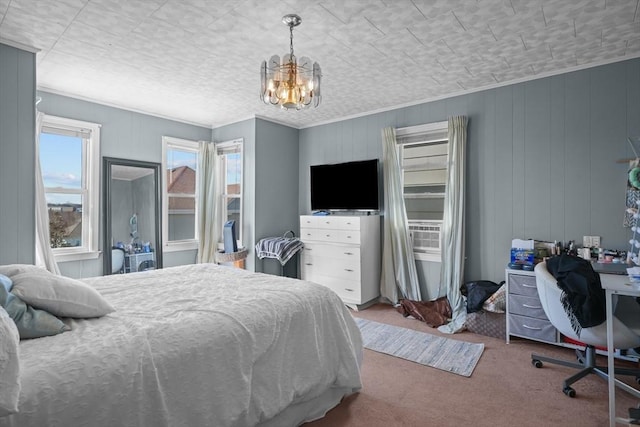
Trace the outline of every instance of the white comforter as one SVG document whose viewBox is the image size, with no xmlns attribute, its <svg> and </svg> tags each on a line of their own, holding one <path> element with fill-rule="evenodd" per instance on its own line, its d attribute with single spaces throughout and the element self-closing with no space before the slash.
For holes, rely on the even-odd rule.
<svg viewBox="0 0 640 427">
<path fill-rule="evenodd" d="M 64 427 L 87 426 L 251 426 L 260 424 L 291 425 L 321 417 L 344 396 L 359 390 L 362 343 L 359 329 L 339 298 L 326 287 L 302 281 L 207 264 L 198 264 L 130 274 L 86 279 L 116 308 L 116 312 L 102 318 L 86 320 L 64 319 L 73 329 L 58 336 L 22 341 L 20 345 L 22 388 L 18 414 L 0 419 L 1 427 L 57 426 Z"/>
</svg>

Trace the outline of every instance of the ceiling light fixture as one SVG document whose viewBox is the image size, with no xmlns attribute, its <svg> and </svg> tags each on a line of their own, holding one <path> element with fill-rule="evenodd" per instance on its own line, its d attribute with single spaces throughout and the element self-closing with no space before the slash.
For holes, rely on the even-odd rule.
<svg viewBox="0 0 640 427">
<path fill-rule="evenodd" d="M 279 55 L 273 55 L 268 61 L 263 61 L 261 67 L 261 98 L 265 104 L 277 105 L 285 109 L 303 109 L 311 105 L 317 107 L 321 100 L 321 71 L 318 62 L 312 63 L 308 57 L 303 57 L 296 61 L 293 48 L 293 28 L 301 23 L 301 17 L 292 13 L 282 17 L 282 22 L 290 28 L 290 53 L 283 55 L 281 63 Z"/>
</svg>

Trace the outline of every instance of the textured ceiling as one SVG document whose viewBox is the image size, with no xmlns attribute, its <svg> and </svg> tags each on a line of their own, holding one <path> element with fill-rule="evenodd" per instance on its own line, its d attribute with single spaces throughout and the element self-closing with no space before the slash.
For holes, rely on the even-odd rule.
<svg viewBox="0 0 640 427">
<path fill-rule="evenodd" d="M 640 56 L 640 22 L 638 0 L 276 0 L 217 1 L 209 0 L 0 0 L 0 41 L 37 48 L 37 88 L 121 107 L 213 127 L 259 116 L 300 128 L 404 105 L 408 105 L 495 86 Z M 302 24 L 294 30 L 294 52 L 320 63 L 323 74 L 323 99 L 319 108 L 290 112 L 262 104 L 259 98 L 259 68 L 262 60 L 289 52 L 289 29 L 280 20 L 288 12 L 302 16 Z"/>
</svg>

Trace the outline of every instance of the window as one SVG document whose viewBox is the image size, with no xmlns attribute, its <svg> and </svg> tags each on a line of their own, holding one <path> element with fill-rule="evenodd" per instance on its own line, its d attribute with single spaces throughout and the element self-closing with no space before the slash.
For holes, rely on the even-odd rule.
<svg viewBox="0 0 640 427">
<path fill-rule="evenodd" d="M 396 133 L 398 144 L 399 156 L 402 163 L 402 179 L 404 191 L 404 197 L 410 232 L 413 243 L 415 258 L 421 260 L 440 261 L 440 234 L 444 210 L 444 195 L 447 183 L 448 145 L 448 122 L 440 122 L 427 125 L 398 129 Z"/>
<path fill-rule="evenodd" d="M 243 222 L 242 207 L 243 177 L 243 139 L 226 142 L 216 144 L 221 166 L 218 177 L 222 183 L 222 210 L 221 215 L 223 224 L 230 220 L 236 221 L 236 227 L 238 246 L 242 246 L 242 226 Z"/>
<path fill-rule="evenodd" d="M 50 235 L 50 243 L 57 261 L 65 261 L 98 257 L 99 214 L 99 167 L 100 145 L 100 125 L 59 117 L 45 115 L 40 133 L 38 150 L 49 217 Z"/>
<path fill-rule="evenodd" d="M 198 234 L 197 227 L 197 199 L 198 189 L 197 184 L 199 143 L 195 141 L 184 140 L 170 137 L 163 137 L 163 236 L 165 248 L 169 250 L 197 249 Z M 222 210 L 220 214 L 220 233 L 222 236 L 222 224 L 230 220 L 235 220 L 238 243 L 242 242 L 242 229 L 243 149 L 243 139 L 215 144 L 219 160 L 219 166 L 216 179 L 220 182 L 220 193 Z"/>
<path fill-rule="evenodd" d="M 168 137 L 163 137 L 163 239 L 165 248 L 178 250 L 193 249 L 197 247 L 197 188 L 198 142 Z"/>
</svg>

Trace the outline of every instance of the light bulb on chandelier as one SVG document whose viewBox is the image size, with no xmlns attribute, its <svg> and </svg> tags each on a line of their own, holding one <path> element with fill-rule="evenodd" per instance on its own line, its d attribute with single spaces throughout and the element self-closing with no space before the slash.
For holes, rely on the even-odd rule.
<svg viewBox="0 0 640 427">
<path fill-rule="evenodd" d="M 298 61 L 294 54 L 293 45 L 293 28 L 301 23 L 301 17 L 294 14 L 284 15 L 282 21 L 290 28 L 290 53 L 283 55 L 281 62 L 279 55 L 273 55 L 268 61 L 263 61 L 261 65 L 261 90 L 260 97 L 265 104 L 275 105 L 285 109 L 304 109 L 311 105 L 317 107 L 321 100 L 321 69 L 317 62 L 312 63 L 308 57 L 302 57 Z"/>
</svg>

